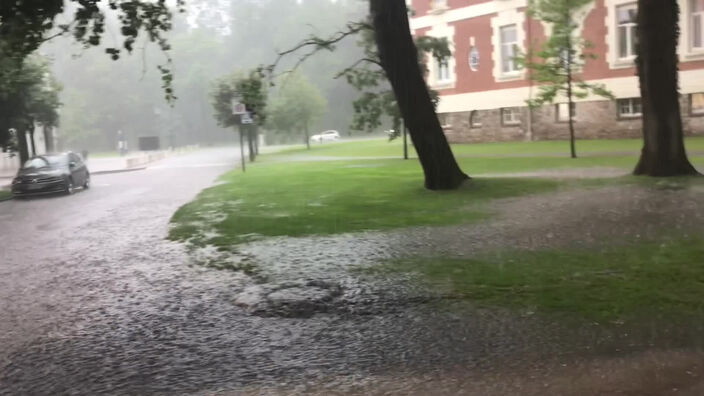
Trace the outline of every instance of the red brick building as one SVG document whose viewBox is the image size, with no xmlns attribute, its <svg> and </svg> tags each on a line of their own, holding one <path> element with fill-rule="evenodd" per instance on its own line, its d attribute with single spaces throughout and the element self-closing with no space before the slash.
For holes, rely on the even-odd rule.
<svg viewBox="0 0 704 396">
<path fill-rule="evenodd" d="M 442 95 L 438 112 L 449 140 L 457 142 L 554 139 L 566 138 L 568 134 L 565 124 L 567 113 L 566 102 L 529 110 L 525 103 L 538 91 L 527 75 L 512 59 L 517 51 L 525 51 L 531 44 L 535 49 L 545 38 L 551 27 L 525 15 L 527 0 L 406 0 L 415 13 L 410 22 L 414 34 L 448 38 L 454 56 L 443 62 L 429 61 L 428 84 Z M 616 138 L 640 136 L 640 92 L 634 64 L 635 52 L 635 17 L 638 2 L 631 0 L 594 0 L 578 12 L 579 34 L 594 46 L 590 51 L 598 58 L 588 60 L 580 75 L 583 79 L 604 84 L 616 96 L 617 100 L 607 100 L 601 97 L 578 98 L 575 109 L 577 138 Z M 704 135 L 704 0 L 678 0 L 681 8 L 679 55 L 682 115 L 686 134 Z"/>
</svg>

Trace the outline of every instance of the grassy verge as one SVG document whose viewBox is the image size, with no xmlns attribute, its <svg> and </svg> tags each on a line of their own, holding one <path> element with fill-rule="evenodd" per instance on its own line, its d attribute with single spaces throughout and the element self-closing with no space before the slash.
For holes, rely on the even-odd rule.
<svg viewBox="0 0 704 396">
<path fill-rule="evenodd" d="M 569 155 L 569 146 L 567 141 L 534 141 L 526 142 L 479 143 L 469 144 L 453 144 L 452 148 L 456 156 L 537 156 L 556 155 L 565 157 Z M 402 142 L 398 139 L 390 142 L 385 139 L 376 139 L 363 141 L 319 144 L 313 144 L 310 151 L 303 148 L 294 148 L 283 151 L 282 154 L 302 154 L 316 156 L 345 157 L 398 157 L 402 155 Z M 596 153 L 611 154 L 618 154 L 633 153 L 627 156 L 635 157 L 642 147 L 642 139 L 617 139 L 615 140 L 578 140 L 577 145 L 578 154 L 591 155 Z M 700 153 L 704 151 L 704 137 L 687 137 L 686 146 L 690 153 Z M 409 149 L 409 154 L 416 157 L 412 145 Z"/>
<path fill-rule="evenodd" d="M 373 271 L 418 272 L 435 287 L 455 297 L 467 299 L 482 305 L 499 306 L 521 309 L 575 314 L 596 321 L 652 317 L 684 317 L 704 314 L 704 239 L 679 239 L 661 243 L 645 243 L 624 247 L 612 247 L 596 251 L 575 251 L 553 250 L 533 252 L 516 251 L 512 252 L 487 254 L 477 258 L 464 260 L 443 258 L 411 260 L 391 263 Z"/>
<path fill-rule="evenodd" d="M 12 194 L 11 193 L 10 191 L 0 189 L 0 200 L 4 200 L 10 198 Z"/>
<path fill-rule="evenodd" d="M 195 200 L 179 209 L 172 218 L 171 238 L 224 247 L 243 242 L 258 236 L 289 236 L 322 235 L 367 230 L 376 230 L 421 225 L 436 225 L 466 222 L 486 217 L 483 204 L 495 198 L 510 197 L 553 190 L 560 184 L 556 181 L 533 179 L 476 179 L 459 190 L 447 192 L 431 192 L 423 189 L 421 172 L 417 161 L 380 160 L 376 161 L 350 161 L 279 163 L 260 164 L 250 168 L 243 174 L 237 170 L 222 177 L 224 183 L 203 191 Z"/>
<path fill-rule="evenodd" d="M 107 151 L 103 152 L 89 152 L 88 154 L 88 158 L 105 158 L 120 157 L 120 155 L 118 151 Z"/>
</svg>

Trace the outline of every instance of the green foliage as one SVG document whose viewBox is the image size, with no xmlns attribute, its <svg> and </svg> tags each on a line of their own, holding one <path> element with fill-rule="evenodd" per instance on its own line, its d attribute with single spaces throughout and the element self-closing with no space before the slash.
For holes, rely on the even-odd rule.
<svg viewBox="0 0 704 396">
<path fill-rule="evenodd" d="M 250 240 L 255 236 L 295 236 L 336 234 L 355 231 L 387 229 L 419 225 L 455 224 L 485 218 L 488 214 L 483 204 L 495 198 L 510 197 L 552 190 L 559 184 L 555 181 L 532 179 L 477 179 L 457 190 L 440 194 L 420 188 L 416 182 L 421 170 L 416 162 L 387 160 L 368 161 L 294 162 L 260 163 L 250 168 L 247 173 L 231 172 L 224 176 L 220 185 L 203 191 L 195 200 L 179 209 L 173 216 L 170 237 L 177 240 L 189 240 L 197 244 L 211 244 L 225 248 Z M 219 236 L 208 235 L 207 230 L 215 230 Z M 213 213 L 224 215 L 224 219 L 213 217 Z"/>
<path fill-rule="evenodd" d="M 353 102 L 354 116 L 351 128 L 357 130 L 374 131 L 380 127 L 385 117 L 390 118 L 394 133 L 391 138 L 397 137 L 401 132 L 401 123 L 402 117 L 395 97 L 388 83 L 385 73 L 381 67 L 374 39 L 374 32 L 370 29 L 361 30 L 361 37 L 358 44 L 363 50 L 364 54 L 363 58 L 350 67 L 342 71 L 338 76 L 344 76 L 349 84 L 361 92 L 360 97 Z M 416 46 L 419 52 L 420 67 L 427 74 L 427 68 L 425 60 L 428 55 L 438 59 L 444 59 L 451 56 L 448 39 L 422 36 L 415 39 Z M 430 90 L 433 103 L 437 105 L 439 98 L 437 91 Z"/>
<path fill-rule="evenodd" d="M 302 131 L 307 134 L 308 129 L 317 123 L 327 110 L 327 103 L 325 99 L 317 88 L 309 82 L 307 78 L 297 72 L 281 78 L 278 91 L 271 101 L 271 114 L 270 119 L 267 125 L 272 129 L 280 132 L 289 133 L 299 133 Z"/>
<path fill-rule="evenodd" d="M 591 94 L 612 98 L 613 96 L 604 85 L 588 83 L 580 79 L 580 74 L 588 59 L 592 59 L 596 56 L 587 51 L 593 46 L 579 36 L 577 18 L 584 17 L 579 11 L 594 0 L 533 0 L 529 7 L 529 15 L 548 24 L 552 30 L 551 34 L 538 51 L 534 53 L 532 47 L 526 55 L 518 57 L 517 61 L 531 70 L 530 77 L 540 84 L 536 98 L 529 100 L 528 104 L 534 107 L 553 102 L 560 97 L 566 97 L 570 102 L 575 98 L 583 98 Z M 535 55 L 539 60 L 533 60 Z"/>
<path fill-rule="evenodd" d="M 452 150 L 456 157 L 472 159 L 473 163 L 463 163 L 464 168 L 476 169 L 475 172 L 491 172 L 493 167 L 503 159 L 509 162 L 506 166 L 498 165 L 495 172 L 520 172 L 522 168 L 512 166 L 510 162 L 515 159 L 522 159 L 521 166 L 526 166 L 529 161 L 540 167 L 530 166 L 529 169 L 549 168 L 561 164 L 572 164 L 579 167 L 594 166 L 620 166 L 621 162 L 625 167 L 631 167 L 642 148 L 642 139 L 586 139 L 578 140 L 582 152 L 590 155 L 575 161 L 559 155 L 564 153 L 564 142 L 558 140 L 524 141 L 493 143 L 452 144 Z M 316 146 L 313 150 L 305 151 L 299 148 L 293 148 L 280 152 L 281 155 L 287 154 L 296 155 L 304 153 L 311 156 L 332 157 L 381 157 L 396 158 L 403 147 L 401 142 L 388 142 L 382 139 L 372 139 L 352 142 L 345 142 Z M 704 164 L 704 137 L 689 136 L 685 139 L 689 156 Z M 483 166 L 483 161 L 492 162 Z M 625 157 L 629 161 L 622 161 Z"/>
<path fill-rule="evenodd" d="M 215 113 L 215 117 L 219 125 L 224 128 L 231 127 L 239 125 L 240 119 L 240 115 L 234 115 L 232 111 L 232 105 L 236 102 L 240 102 L 245 104 L 248 111 L 252 112 L 256 123 L 263 124 L 266 119 L 267 91 L 266 92 L 262 73 L 257 70 L 246 73 L 236 71 L 215 81 L 211 93 L 211 102 Z"/>
<path fill-rule="evenodd" d="M 529 106 L 540 106 L 546 103 L 552 103 L 560 96 L 565 97 L 572 102 L 573 97 L 584 98 L 590 93 L 610 98 L 614 98 L 604 85 L 587 83 L 578 77 L 588 59 L 592 59 L 596 56 L 587 52 L 592 46 L 589 42 L 579 37 L 578 25 L 575 19 L 579 17 L 579 12 L 593 0 L 532 0 L 528 10 L 529 15 L 550 25 L 552 32 L 539 51 L 534 54 L 532 48 L 527 55 L 518 58 L 519 63 L 533 71 L 530 75 L 532 79 L 540 84 L 536 98 L 528 101 Z M 538 57 L 538 61 L 533 60 L 534 55 Z"/>
<path fill-rule="evenodd" d="M 85 96 L 76 91 L 73 91 L 64 96 L 64 105 L 61 111 L 61 135 L 65 145 L 71 147 L 87 138 L 98 135 L 101 132 L 99 115 L 90 110 L 88 101 Z M 90 157 L 95 157 L 92 153 Z"/>
<path fill-rule="evenodd" d="M 57 111 L 60 105 L 59 94 L 62 88 L 51 74 L 48 60 L 38 56 L 30 56 L 18 64 L 14 64 L 14 60 L 7 62 L 0 61 L 4 71 L 13 76 L 0 84 L 0 146 L 5 150 L 17 150 L 10 138 L 9 129 L 13 128 L 23 132 L 31 128 L 33 130 L 35 122 L 51 127 L 58 125 L 58 115 Z"/>
<path fill-rule="evenodd" d="M 171 29 L 172 12 L 166 1 L 132 0 L 109 0 L 104 8 L 100 2 L 80 0 L 23 0 L 6 2 L 0 7 L 0 42 L 4 43 L 0 48 L 0 58 L 10 58 L 20 63 L 30 54 L 37 50 L 42 43 L 54 37 L 65 35 L 70 35 L 79 43 L 86 47 L 99 46 L 106 29 L 106 20 L 114 18 L 118 21 L 122 38 L 121 48 L 108 47 L 104 50 L 114 60 L 119 59 L 122 49 L 131 54 L 137 39 L 140 35 L 157 44 L 162 51 L 166 52 L 171 48 L 163 34 Z M 172 87 L 173 77 L 169 65 L 168 55 L 167 62 L 157 66 L 162 75 L 162 84 L 167 100 L 175 99 Z M 72 14 L 72 21 L 67 23 L 59 23 L 57 17 L 64 12 Z M 185 4 L 185 0 L 176 0 L 176 5 L 180 10 Z"/>
<path fill-rule="evenodd" d="M 704 311 L 704 239 L 678 239 L 586 250 L 500 251 L 481 254 L 472 259 L 455 259 L 443 257 L 398 261 L 376 270 L 420 273 L 435 287 L 456 298 L 464 298 L 477 304 L 508 307 L 518 309 L 576 315 L 584 319 L 602 321 L 633 319 L 700 317 Z"/>
</svg>

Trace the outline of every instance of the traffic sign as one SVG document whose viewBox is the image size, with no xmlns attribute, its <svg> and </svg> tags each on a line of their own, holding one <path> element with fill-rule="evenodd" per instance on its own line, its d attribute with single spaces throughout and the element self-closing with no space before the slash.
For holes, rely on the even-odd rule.
<svg viewBox="0 0 704 396">
<path fill-rule="evenodd" d="M 234 103 L 233 106 L 233 115 L 242 115 L 246 113 L 246 105 L 243 103 Z"/>
</svg>

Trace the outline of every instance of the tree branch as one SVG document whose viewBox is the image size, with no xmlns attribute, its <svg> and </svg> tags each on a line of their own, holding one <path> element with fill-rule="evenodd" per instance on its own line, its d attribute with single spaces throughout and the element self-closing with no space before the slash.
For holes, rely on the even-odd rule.
<svg viewBox="0 0 704 396">
<path fill-rule="evenodd" d="M 274 71 L 284 57 L 297 52 L 302 49 L 308 47 L 313 47 L 313 49 L 302 56 L 295 64 L 292 69 L 286 71 L 280 74 L 290 73 L 294 71 L 306 60 L 321 50 L 331 50 L 334 45 L 349 36 L 354 35 L 366 29 L 372 29 L 368 22 L 351 22 L 346 25 L 346 29 L 337 32 L 325 39 L 313 35 L 305 39 L 295 46 L 287 50 L 278 53 L 276 60 L 271 64 L 264 68 L 275 78 Z"/>
<path fill-rule="evenodd" d="M 349 72 L 355 69 L 360 63 L 365 62 L 374 64 L 380 67 L 382 67 L 380 61 L 369 58 L 363 58 L 358 60 L 354 63 L 348 67 L 339 72 L 335 75 L 334 79 L 337 79 L 345 75 Z"/>
</svg>

